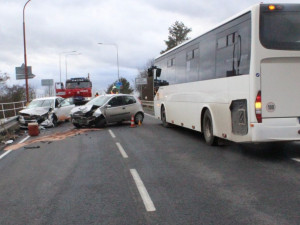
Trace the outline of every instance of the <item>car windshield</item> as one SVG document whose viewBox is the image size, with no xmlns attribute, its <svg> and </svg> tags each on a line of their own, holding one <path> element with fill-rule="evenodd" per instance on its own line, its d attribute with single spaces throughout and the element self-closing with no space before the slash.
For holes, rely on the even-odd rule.
<svg viewBox="0 0 300 225">
<path fill-rule="evenodd" d="M 53 101 L 54 103 L 53 99 L 48 99 L 46 100 L 34 100 L 26 107 L 30 109 L 30 108 L 43 107 L 49 107 L 49 108 L 53 106 Z"/>
<path fill-rule="evenodd" d="M 67 88 L 70 89 L 85 88 L 89 88 L 91 87 L 91 83 L 89 82 L 84 82 L 80 81 L 82 82 L 67 82 Z"/>
<path fill-rule="evenodd" d="M 91 105 L 102 106 L 105 102 L 106 104 L 107 100 L 111 97 L 107 96 L 98 96 L 100 97 L 96 97 L 87 103 L 85 104 L 87 105 Z"/>
</svg>

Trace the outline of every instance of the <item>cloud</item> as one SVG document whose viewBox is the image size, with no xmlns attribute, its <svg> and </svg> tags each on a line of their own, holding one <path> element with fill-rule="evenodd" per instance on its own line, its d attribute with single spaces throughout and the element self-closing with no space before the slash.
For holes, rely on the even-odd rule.
<svg viewBox="0 0 300 225">
<path fill-rule="evenodd" d="M 32 66 L 33 72 L 38 77 L 29 81 L 40 88 L 40 80 L 52 78 L 56 81 L 60 81 L 59 53 L 75 50 L 83 54 L 79 56 L 69 56 L 67 60 L 68 68 L 68 76 L 86 76 L 89 72 L 96 90 L 106 89 L 108 85 L 115 81 L 117 74 L 117 52 L 115 47 L 111 45 L 98 45 L 98 42 L 118 44 L 120 75 L 132 82 L 140 69 L 145 67 L 148 60 L 158 56 L 160 51 L 166 48 L 164 42 L 168 36 L 168 29 L 176 20 L 181 21 L 193 30 L 189 37 L 195 37 L 207 29 L 253 4 L 257 4 L 257 0 L 213 0 L 205 2 L 197 0 L 184 1 L 180 0 L 122 0 L 108 0 L 104 1 L 94 0 L 49 0 L 37 1 L 33 0 L 27 4 L 25 14 L 28 64 Z M 15 81 L 15 67 L 20 65 L 24 62 L 23 47 L 22 12 L 26 0 L 1 0 L 0 15 L 0 71 L 7 72 L 12 76 L 10 83 L 20 83 L 24 81 Z M 65 58 L 63 54 L 61 59 L 62 79 L 65 80 Z"/>
</svg>

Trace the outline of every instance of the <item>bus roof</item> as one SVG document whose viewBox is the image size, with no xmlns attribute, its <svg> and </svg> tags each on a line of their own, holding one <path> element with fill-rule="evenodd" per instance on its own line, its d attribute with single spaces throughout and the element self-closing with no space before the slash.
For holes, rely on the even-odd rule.
<svg viewBox="0 0 300 225">
<path fill-rule="evenodd" d="M 155 59 L 155 60 L 166 55 L 167 54 L 191 42 L 207 33 L 208 33 L 229 22 L 234 19 L 243 15 L 248 12 L 253 10 L 253 8 L 257 7 L 265 3 L 261 2 L 263 3 L 256 4 L 251 6 L 246 9 L 223 21 L 212 28 L 208 29 L 196 37 L 186 41 L 179 45 L 158 56 Z"/>
</svg>

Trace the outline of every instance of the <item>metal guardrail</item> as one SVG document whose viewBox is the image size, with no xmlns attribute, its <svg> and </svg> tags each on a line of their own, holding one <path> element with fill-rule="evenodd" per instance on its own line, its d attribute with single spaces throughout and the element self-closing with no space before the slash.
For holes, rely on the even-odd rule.
<svg viewBox="0 0 300 225">
<path fill-rule="evenodd" d="M 18 119 L 17 113 L 21 110 L 23 109 L 26 104 L 26 101 L 19 101 L 21 102 L 2 103 L 0 103 L 0 132 L 2 132 L 10 128 L 16 124 L 17 124 L 17 117 Z"/>
<path fill-rule="evenodd" d="M 154 106 L 154 102 L 152 101 L 147 101 L 143 100 L 141 101 L 143 106 L 151 108 L 155 107 Z"/>
<path fill-rule="evenodd" d="M 26 104 L 26 101 L 20 101 L 20 102 L 2 103 L 0 103 L 0 120 L 6 121 L 5 120 L 8 118 L 16 116 L 19 111 L 23 109 Z"/>
<path fill-rule="evenodd" d="M 18 124 L 17 119 L 19 117 L 15 116 L 13 117 L 12 117 L 8 119 L 6 119 L 0 120 L 0 132 L 6 131 L 10 128 L 17 124 L 17 122 Z"/>
</svg>

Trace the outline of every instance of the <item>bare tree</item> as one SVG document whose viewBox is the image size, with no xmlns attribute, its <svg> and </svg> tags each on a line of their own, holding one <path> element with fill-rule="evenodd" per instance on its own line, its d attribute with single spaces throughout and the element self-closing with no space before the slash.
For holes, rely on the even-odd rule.
<svg viewBox="0 0 300 225">
<path fill-rule="evenodd" d="M 22 85 L 14 85 L 10 87 L 5 84 L 1 87 L 0 93 L 1 91 L 1 102 L 13 102 L 24 101 L 26 98 L 26 90 L 25 85 L 21 86 Z M 34 99 L 36 95 L 35 90 L 33 87 L 29 86 L 29 97 L 30 99 Z"/>
<path fill-rule="evenodd" d="M 10 77 L 8 73 L 2 73 L 0 70 L 0 84 L 1 84 L 5 83 L 9 78 L 10 80 Z"/>
</svg>

